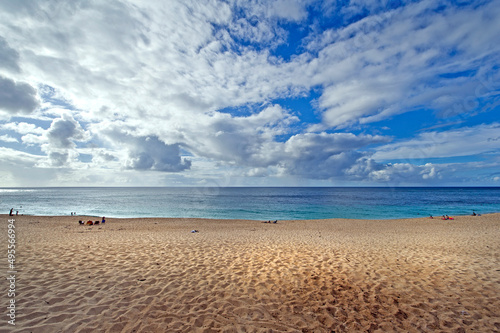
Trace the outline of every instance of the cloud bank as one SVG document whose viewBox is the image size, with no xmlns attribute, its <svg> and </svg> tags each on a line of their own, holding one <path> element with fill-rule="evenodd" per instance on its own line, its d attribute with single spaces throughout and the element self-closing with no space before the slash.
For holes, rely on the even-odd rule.
<svg viewBox="0 0 500 333">
<path fill-rule="evenodd" d="M 500 7 L 496 1 L 476 1 L 455 3 L 447 1 L 406 1 L 402 2 L 282 0 L 268 1 L 173 1 L 158 3 L 125 0 L 88 2 L 10 1 L 0 2 L 0 143 L 13 165 L 42 170 L 51 175 L 48 180 L 66 184 L 134 184 L 141 185 L 202 184 L 211 179 L 226 184 L 287 184 L 291 179 L 300 184 L 338 185 L 431 184 L 486 184 L 494 180 L 492 169 L 498 167 L 497 120 L 500 84 Z M 13 187 L 28 181 L 8 168 L 0 171 Z"/>
</svg>

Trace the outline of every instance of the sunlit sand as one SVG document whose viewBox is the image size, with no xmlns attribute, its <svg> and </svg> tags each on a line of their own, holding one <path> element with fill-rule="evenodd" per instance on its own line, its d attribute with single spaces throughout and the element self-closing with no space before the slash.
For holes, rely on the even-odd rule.
<svg viewBox="0 0 500 333">
<path fill-rule="evenodd" d="M 500 330 L 500 213 L 477 217 L 460 217 L 447 221 L 435 218 L 375 221 L 369 220 L 339 220 L 279 221 L 276 225 L 259 221 L 184 219 L 107 219 L 106 225 L 82 226 L 77 222 L 89 217 L 53 217 L 15 216 L 17 236 L 16 327 L 8 326 L 6 316 L 0 326 L 18 332 L 330 332 L 491 332 Z M 7 235 L 5 226 L 0 238 L 4 245 Z M 5 259 L 0 266 L 3 272 L 8 271 Z M 6 226 L 9 216 L 2 215 L 2 225 Z M 2 291 L 8 287 L 3 280 Z"/>
</svg>

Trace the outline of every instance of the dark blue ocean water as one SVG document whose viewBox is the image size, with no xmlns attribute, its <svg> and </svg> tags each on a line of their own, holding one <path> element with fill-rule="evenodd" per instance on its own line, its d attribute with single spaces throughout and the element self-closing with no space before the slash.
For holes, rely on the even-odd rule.
<svg viewBox="0 0 500 333">
<path fill-rule="evenodd" d="M 479 213 L 500 212 L 500 188 L 317 188 L 269 188 L 202 187 L 198 188 L 0 188 L 0 209 L 6 214 L 12 208 L 20 214 L 37 215 L 68 215 L 72 212 L 82 215 L 116 217 L 198 217 L 209 218 L 266 220 L 271 219 L 312 219 L 335 218 L 388 219 L 396 218 L 449 215 L 468 215 L 475 211 Z"/>
</svg>

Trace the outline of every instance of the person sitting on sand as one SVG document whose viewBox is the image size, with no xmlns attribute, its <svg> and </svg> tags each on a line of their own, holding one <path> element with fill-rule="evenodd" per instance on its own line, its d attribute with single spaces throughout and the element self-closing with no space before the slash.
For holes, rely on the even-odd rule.
<svg viewBox="0 0 500 333">
<path fill-rule="evenodd" d="M 101 222 L 101 224 L 104 224 L 106 221 L 105 222 L 105 218 L 103 215 Z"/>
<path fill-rule="evenodd" d="M 84 222 L 81 220 L 79 220 L 79 224 L 82 225 L 84 225 Z"/>
<path fill-rule="evenodd" d="M 86 224 L 89 225 L 93 225 L 93 222 L 89 220 L 89 222 L 88 220 Z"/>
<path fill-rule="evenodd" d="M 475 211 L 473 211 L 472 216 L 476 216 L 477 214 L 476 215 Z"/>
</svg>

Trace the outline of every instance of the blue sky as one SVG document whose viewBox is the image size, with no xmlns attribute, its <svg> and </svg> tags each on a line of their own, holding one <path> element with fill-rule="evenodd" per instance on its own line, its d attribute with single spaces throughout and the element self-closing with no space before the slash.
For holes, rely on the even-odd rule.
<svg viewBox="0 0 500 333">
<path fill-rule="evenodd" d="M 0 1 L 0 186 L 500 186 L 500 1 L 373 1 L 369 0 L 181 1 L 40 1 Z"/>
</svg>

